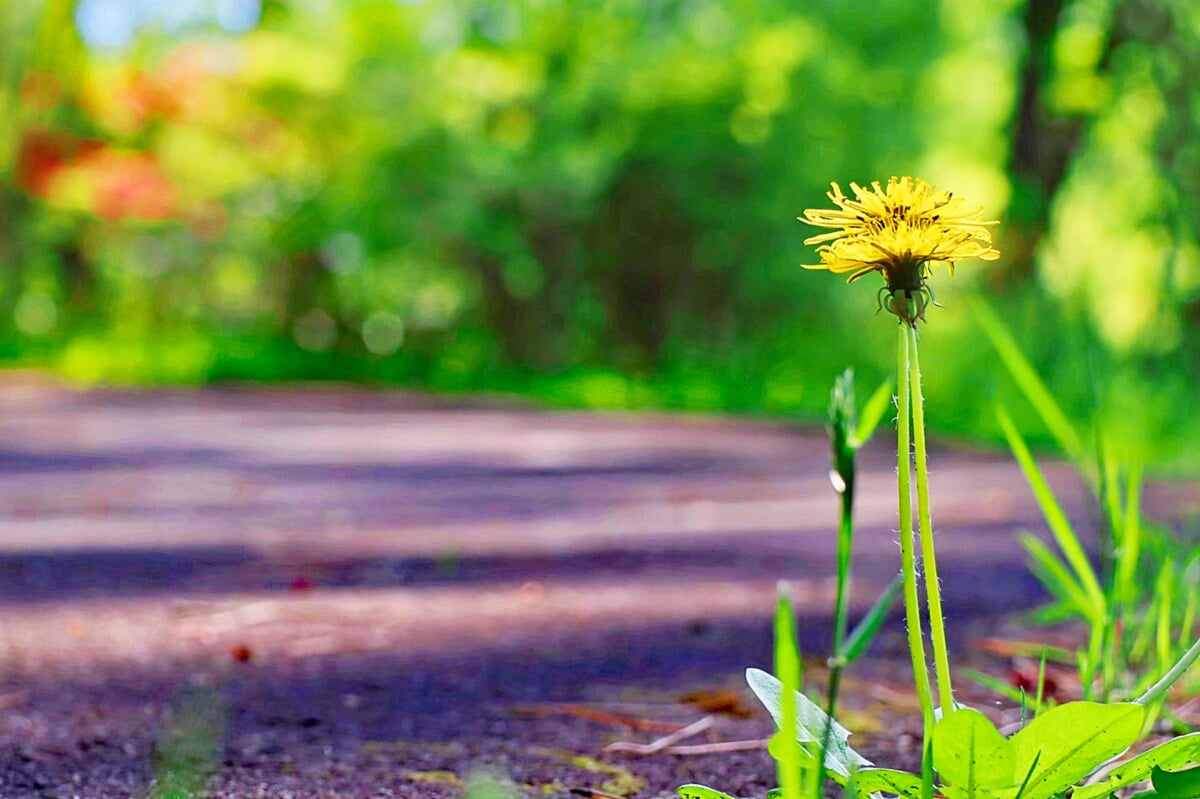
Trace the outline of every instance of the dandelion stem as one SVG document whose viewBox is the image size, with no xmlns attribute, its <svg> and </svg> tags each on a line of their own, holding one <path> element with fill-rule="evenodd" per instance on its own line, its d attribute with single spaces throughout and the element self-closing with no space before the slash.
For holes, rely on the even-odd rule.
<svg viewBox="0 0 1200 799">
<path fill-rule="evenodd" d="M 930 681 L 923 644 L 914 547 L 911 488 L 910 415 L 910 384 L 907 378 L 910 369 L 908 325 L 902 322 L 899 326 L 898 367 L 898 469 L 900 540 L 907 630 L 915 684 L 923 718 L 923 747 L 930 747 L 934 720 Z M 931 786 L 927 778 L 923 783 Z"/>
<path fill-rule="evenodd" d="M 917 330 L 915 326 L 902 325 L 910 342 L 910 379 L 917 496 L 923 571 L 940 704 L 944 715 L 953 709 L 953 696 L 936 558 L 929 492 L 925 431 Z"/>
</svg>

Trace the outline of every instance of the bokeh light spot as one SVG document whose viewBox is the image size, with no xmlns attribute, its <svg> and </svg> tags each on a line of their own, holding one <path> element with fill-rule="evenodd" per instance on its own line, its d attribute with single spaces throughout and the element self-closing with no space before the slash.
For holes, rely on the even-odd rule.
<svg viewBox="0 0 1200 799">
<path fill-rule="evenodd" d="M 19 299 L 13 312 L 15 325 L 24 333 L 33 336 L 39 336 L 47 334 L 56 327 L 58 316 L 57 308 L 52 298 L 43 293 L 37 292 L 27 292 Z"/>
<path fill-rule="evenodd" d="M 367 349 L 374 354 L 384 356 L 392 354 L 401 346 L 404 336 L 404 326 L 400 317 L 395 314 L 387 312 L 378 312 L 370 314 L 364 321 L 361 330 L 363 342 Z"/>
<path fill-rule="evenodd" d="M 323 309 L 313 308 L 295 320 L 292 327 L 293 338 L 297 345 L 304 349 L 312 351 L 327 351 L 333 347 L 337 339 L 337 330 L 336 323 Z"/>
</svg>

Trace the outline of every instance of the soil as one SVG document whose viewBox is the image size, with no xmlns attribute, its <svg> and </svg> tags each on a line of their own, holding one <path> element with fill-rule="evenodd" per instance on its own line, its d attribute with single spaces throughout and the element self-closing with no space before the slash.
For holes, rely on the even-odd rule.
<svg viewBox="0 0 1200 799">
<path fill-rule="evenodd" d="M 488 795 L 487 778 L 529 796 L 668 796 L 680 783 L 702 782 L 739 796 L 760 796 L 775 783 L 773 763 L 761 745 L 772 725 L 742 685 L 746 666 L 771 667 L 770 615 L 778 579 L 787 578 L 796 603 L 808 677 L 817 685 L 829 633 L 836 511 L 822 433 L 782 424 L 659 415 L 564 414 L 346 388 L 228 389 L 187 392 L 74 391 L 41 379 L 18 376 L 0 384 L 0 797 L 104 798 L 183 795 L 222 797 L 425 797 Z M 1023 565 L 1015 530 L 1043 528 L 1017 469 L 1004 457 L 941 446 L 932 454 L 941 566 L 956 659 L 1003 674 L 1010 664 L 982 653 L 976 643 L 1042 597 Z M 913 768 L 918 729 L 900 626 L 890 621 L 870 657 L 853 666 L 844 686 L 853 746 L 886 765 Z M 854 606 L 860 613 L 896 571 L 893 458 L 882 441 L 861 454 Z M 611 742 L 648 742 L 709 715 L 713 726 L 680 745 L 750 742 L 740 751 L 706 754 L 604 752 Z M 1084 517 L 1081 489 L 1067 468 L 1051 463 L 1047 471 L 1075 519 Z M 1149 491 L 1149 505 L 1174 509 L 1197 503 L 1195 486 L 1159 486 Z M 960 683 L 959 696 L 996 708 L 994 696 Z"/>
</svg>

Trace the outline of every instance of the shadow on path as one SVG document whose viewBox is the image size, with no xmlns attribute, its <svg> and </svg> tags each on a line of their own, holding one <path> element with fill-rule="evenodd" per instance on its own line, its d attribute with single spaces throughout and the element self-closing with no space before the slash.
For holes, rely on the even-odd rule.
<svg viewBox="0 0 1200 799">
<path fill-rule="evenodd" d="M 581 585 L 602 581 L 619 583 L 625 580 L 730 580 L 809 579 L 834 572 L 834 541 L 778 533 L 741 533 L 731 535 L 675 536 L 633 547 L 605 547 L 572 552 L 525 555 L 462 555 L 449 551 L 439 557 L 331 556 L 326 553 L 319 559 L 269 557 L 250 547 L 228 545 L 188 546 L 165 549 L 106 549 L 86 548 L 0 553 L 0 604 L 19 605 L 108 598 L 169 597 L 218 597 L 235 594 L 324 592 L 346 589 L 414 588 L 450 585 L 482 588 L 548 580 Z M 1038 585 L 1016 552 L 1007 551 L 994 558 L 968 551 L 946 551 L 939 559 L 948 593 L 976 608 L 1021 606 Z M 870 582 L 884 584 L 898 569 L 898 549 L 875 546 L 856 554 L 855 575 Z M 973 530 L 975 538 L 1012 535 L 1006 527 Z M 956 579 L 956 572 L 969 575 L 969 579 Z"/>
</svg>

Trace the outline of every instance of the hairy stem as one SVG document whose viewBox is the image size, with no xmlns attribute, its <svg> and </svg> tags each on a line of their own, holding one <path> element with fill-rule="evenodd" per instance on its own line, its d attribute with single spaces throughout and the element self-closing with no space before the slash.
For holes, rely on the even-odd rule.
<svg viewBox="0 0 1200 799">
<path fill-rule="evenodd" d="M 923 746 L 927 748 L 931 745 L 932 731 L 934 722 L 931 689 L 923 644 L 914 547 L 912 519 L 909 382 L 907 378 L 910 366 L 908 325 L 902 322 L 899 327 L 898 368 L 898 467 L 900 538 L 906 619 L 910 652 L 913 667 L 915 688 L 919 699 L 924 725 Z M 931 786 L 930 780 L 924 780 L 924 784 Z"/>
<path fill-rule="evenodd" d="M 910 344 L 910 379 L 919 523 L 924 579 L 940 704 L 945 715 L 953 709 L 953 696 L 936 558 L 929 492 L 923 404 L 916 327 L 905 326 Z"/>
</svg>

